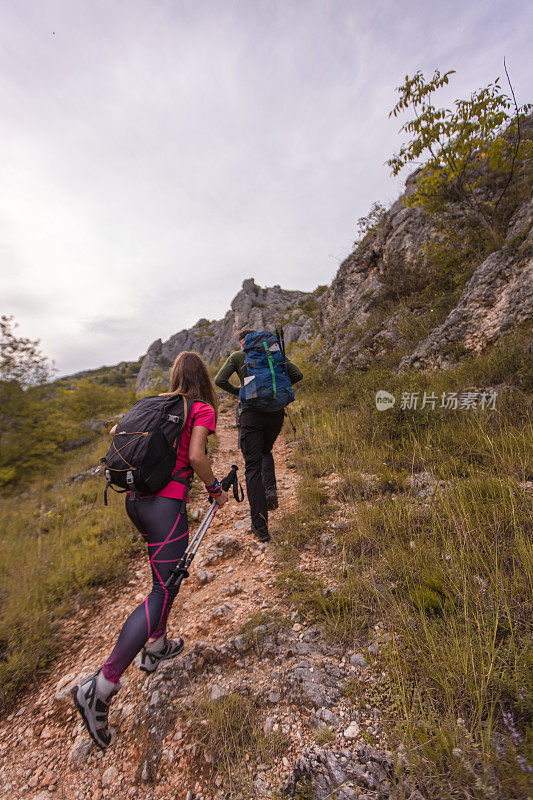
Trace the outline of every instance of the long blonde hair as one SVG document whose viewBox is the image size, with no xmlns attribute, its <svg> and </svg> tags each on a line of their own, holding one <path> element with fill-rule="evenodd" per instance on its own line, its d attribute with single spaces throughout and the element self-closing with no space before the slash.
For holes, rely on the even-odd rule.
<svg viewBox="0 0 533 800">
<path fill-rule="evenodd" d="M 163 396 L 170 397 L 178 394 L 190 398 L 200 400 L 212 406 L 215 412 L 215 420 L 218 415 L 218 404 L 214 385 L 204 360 L 199 354 L 193 351 L 182 351 L 176 358 L 170 371 L 170 391 L 161 394 Z"/>
</svg>

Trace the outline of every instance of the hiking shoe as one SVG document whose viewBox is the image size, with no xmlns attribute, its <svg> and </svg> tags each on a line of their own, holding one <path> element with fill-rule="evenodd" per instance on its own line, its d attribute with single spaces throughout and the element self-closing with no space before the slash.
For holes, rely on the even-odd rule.
<svg viewBox="0 0 533 800">
<path fill-rule="evenodd" d="M 278 497 L 276 491 L 268 492 L 267 491 L 266 495 L 266 506 L 269 511 L 278 509 Z"/>
<path fill-rule="evenodd" d="M 142 649 L 139 667 L 140 669 L 149 673 L 154 672 L 160 661 L 172 659 L 180 654 L 184 648 L 184 640 L 179 637 L 173 640 L 166 640 L 162 648 L 155 652 L 145 647 Z"/>
<path fill-rule="evenodd" d="M 109 703 L 111 699 L 119 690 L 120 684 L 105 695 L 98 690 L 97 683 L 98 673 L 91 676 L 71 689 L 71 693 L 75 705 L 92 739 L 102 749 L 106 749 L 112 742 L 112 732 L 108 725 L 108 719 Z"/>
<path fill-rule="evenodd" d="M 269 533 L 266 528 L 258 529 L 252 526 L 251 531 L 253 535 L 258 541 L 263 542 L 268 542 L 271 538 Z"/>
</svg>

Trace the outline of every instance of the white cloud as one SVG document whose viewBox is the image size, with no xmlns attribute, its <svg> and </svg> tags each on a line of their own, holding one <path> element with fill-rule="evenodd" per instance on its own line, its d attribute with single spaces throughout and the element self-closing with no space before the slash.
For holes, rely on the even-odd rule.
<svg viewBox="0 0 533 800">
<path fill-rule="evenodd" d="M 417 69 L 455 68 L 459 71 L 445 96 L 449 100 L 500 75 L 502 55 L 506 54 L 520 101 L 528 100 L 528 7 L 518 2 L 465 3 L 449 0 L 438 3 L 347 0 L 269 0 L 193 3 L 182 0 L 77 3 L 23 0 L 0 8 L 0 89 L 3 111 L 0 126 L 2 189 L 0 196 L 1 311 L 15 314 L 27 336 L 38 337 L 63 372 L 139 356 L 154 338 L 165 337 L 203 317 L 222 317 L 243 278 L 254 276 L 259 283 L 309 289 L 330 280 L 354 238 L 356 221 L 374 200 L 393 200 L 402 182 L 391 179 L 383 162 L 399 146 L 398 121 L 387 118 L 400 80 Z"/>
</svg>

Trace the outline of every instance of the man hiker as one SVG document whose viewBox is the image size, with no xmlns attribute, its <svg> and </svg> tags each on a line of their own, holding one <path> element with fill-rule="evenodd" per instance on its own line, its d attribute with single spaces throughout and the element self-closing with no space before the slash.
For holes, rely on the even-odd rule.
<svg viewBox="0 0 533 800">
<path fill-rule="evenodd" d="M 294 398 L 291 386 L 304 378 L 301 370 L 285 357 L 283 345 L 272 333 L 243 328 L 238 333 L 241 349 L 232 353 L 215 377 L 215 385 L 240 399 L 238 412 L 239 442 L 245 461 L 245 476 L 252 521 L 252 532 L 259 541 L 265 542 L 270 540 L 268 529 L 268 511 L 278 507 L 274 461 L 271 450 L 284 423 L 284 406 Z M 228 380 L 233 373 L 237 373 L 241 386 L 240 390 Z"/>
</svg>

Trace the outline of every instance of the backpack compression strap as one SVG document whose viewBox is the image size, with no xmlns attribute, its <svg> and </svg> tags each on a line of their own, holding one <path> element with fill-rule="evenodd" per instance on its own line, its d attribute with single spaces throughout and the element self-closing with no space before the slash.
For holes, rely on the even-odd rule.
<svg viewBox="0 0 533 800">
<path fill-rule="evenodd" d="M 271 373 L 272 377 L 273 391 L 274 398 L 277 398 L 277 394 L 276 381 L 275 372 L 273 366 L 272 357 L 268 349 L 266 342 L 263 342 L 263 346 L 265 351 Z"/>
<path fill-rule="evenodd" d="M 104 492 L 104 506 L 108 506 L 108 501 L 107 497 L 109 488 L 111 488 L 114 492 L 119 493 L 124 493 L 134 490 L 133 475 L 131 471 L 128 471 L 127 476 L 126 476 L 129 488 L 127 489 L 116 489 L 112 484 L 109 471 L 105 469 L 105 475 L 107 479 L 107 483 Z"/>
</svg>

